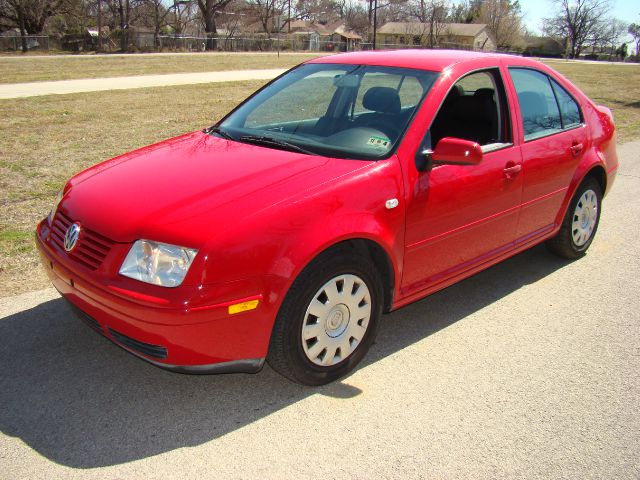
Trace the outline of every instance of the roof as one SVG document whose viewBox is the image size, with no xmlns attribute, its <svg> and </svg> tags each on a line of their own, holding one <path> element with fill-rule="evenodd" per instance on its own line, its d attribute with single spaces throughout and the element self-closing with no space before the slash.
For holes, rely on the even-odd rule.
<svg viewBox="0 0 640 480">
<path fill-rule="evenodd" d="M 321 24 L 317 24 L 307 20 L 296 20 L 291 22 L 291 32 L 300 34 L 305 33 L 317 32 L 319 35 L 326 36 L 334 34 L 338 34 L 346 38 L 353 39 L 361 39 L 362 37 L 355 32 L 347 29 L 343 23 L 339 22 L 332 24 L 323 25 Z"/>
<path fill-rule="evenodd" d="M 292 32 L 316 32 L 321 35 L 330 35 L 333 33 L 333 29 L 327 26 L 321 24 L 317 24 L 307 20 L 295 20 L 291 22 L 290 27 Z"/>
<path fill-rule="evenodd" d="M 337 34 L 348 39 L 353 39 L 360 40 L 363 38 L 353 30 L 348 30 L 344 24 L 340 24 L 333 32 Z"/>
<path fill-rule="evenodd" d="M 336 30 L 336 33 L 348 39 L 350 39 L 361 40 L 363 38 L 361 36 L 353 31 L 349 31 L 337 32 Z"/>
<path fill-rule="evenodd" d="M 407 49 L 405 50 L 390 50 L 355 52 L 319 57 L 311 60 L 306 63 L 358 64 L 420 69 L 432 71 L 441 71 L 450 66 L 459 63 L 485 59 L 507 59 L 513 63 L 524 63 L 533 65 L 538 63 L 520 57 L 511 55 L 460 50 Z"/>
<path fill-rule="evenodd" d="M 412 35 L 423 35 L 429 32 L 429 24 L 417 22 L 388 22 L 378 29 L 378 33 L 383 34 Z M 438 34 L 447 35 L 475 37 L 484 30 L 488 26 L 484 24 L 448 23 L 438 26 Z"/>
</svg>

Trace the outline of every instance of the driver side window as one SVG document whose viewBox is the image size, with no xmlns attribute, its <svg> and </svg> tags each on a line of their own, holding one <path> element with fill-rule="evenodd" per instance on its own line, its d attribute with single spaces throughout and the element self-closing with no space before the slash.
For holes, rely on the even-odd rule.
<svg viewBox="0 0 640 480">
<path fill-rule="evenodd" d="M 425 146 L 434 149 L 439 140 L 446 137 L 459 138 L 476 142 L 488 150 L 501 147 L 511 141 L 509 126 L 506 97 L 499 72 L 495 69 L 478 72 L 470 74 L 457 81 L 449 92 L 433 122 L 429 132 L 430 144 Z"/>
</svg>

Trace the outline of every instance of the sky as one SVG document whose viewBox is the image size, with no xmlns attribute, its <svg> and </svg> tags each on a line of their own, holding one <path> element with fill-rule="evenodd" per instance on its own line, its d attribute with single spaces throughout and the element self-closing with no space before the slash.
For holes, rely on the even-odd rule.
<svg viewBox="0 0 640 480">
<path fill-rule="evenodd" d="M 525 24 L 530 31 L 541 34 L 541 26 L 543 18 L 551 16 L 553 12 L 553 3 L 549 0 L 520 0 L 524 18 Z M 637 0 L 611 0 L 612 8 L 611 15 L 614 17 L 629 23 L 640 23 L 640 2 Z M 629 43 L 631 43 L 631 37 L 629 36 Z"/>
</svg>

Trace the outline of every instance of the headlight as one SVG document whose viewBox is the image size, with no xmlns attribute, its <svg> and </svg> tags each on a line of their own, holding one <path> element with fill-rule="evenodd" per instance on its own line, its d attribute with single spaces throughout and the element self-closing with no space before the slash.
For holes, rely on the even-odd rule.
<svg viewBox="0 0 640 480">
<path fill-rule="evenodd" d="M 182 283 L 197 253 L 197 250 L 146 240 L 139 240 L 134 243 L 126 257 L 119 271 L 123 275 L 147 283 L 168 287 L 177 287 Z"/>
<path fill-rule="evenodd" d="M 58 207 L 63 197 L 63 190 L 60 190 L 56 196 L 53 206 L 48 216 L 49 225 L 52 225 L 54 217 L 56 213 Z"/>
</svg>

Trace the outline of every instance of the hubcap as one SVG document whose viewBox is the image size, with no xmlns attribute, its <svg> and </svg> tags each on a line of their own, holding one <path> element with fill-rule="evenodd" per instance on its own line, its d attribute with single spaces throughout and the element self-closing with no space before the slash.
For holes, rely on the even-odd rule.
<svg viewBox="0 0 640 480">
<path fill-rule="evenodd" d="M 594 191 L 589 189 L 585 191 L 578 201 L 574 212 L 572 224 L 572 236 L 574 244 L 578 247 L 584 246 L 588 242 L 594 230 L 598 215 L 598 200 Z"/>
<path fill-rule="evenodd" d="M 362 340 L 367 330 L 371 314 L 371 298 L 369 290 L 364 281 L 356 275 L 345 274 L 334 277 L 322 286 L 315 294 L 306 311 L 301 332 L 303 349 L 308 359 L 313 363 L 320 366 L 332 366 L 344 360 L 351 355 Z"/>
</svg>

